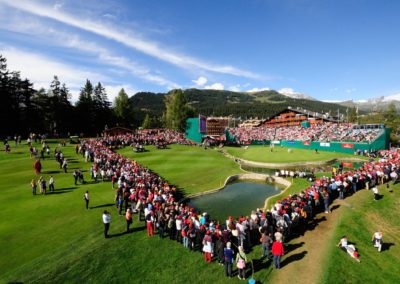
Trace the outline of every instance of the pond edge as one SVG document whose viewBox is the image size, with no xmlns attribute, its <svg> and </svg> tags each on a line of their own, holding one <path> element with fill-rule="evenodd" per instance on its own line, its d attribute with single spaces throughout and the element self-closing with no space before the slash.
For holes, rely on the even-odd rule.
<svg viewBox="0 0 400 284">
<path fill-rule="evenodd" d="M 183 198 L 181 202 L 188 199 L 195 198 L 206 195 L 210 194 L 215 193 L 221 190 L 228 184 L 234 181 L 241 180 L 254 180 L 266 182 L 271 183 L 276 183 L 284 186 L 285 188 L 280 192 L 269 197 L 265 200 L 264 207 L 266 206 L 269 199 L 275 196 L 279 195 L 283 193 L 291 186 L 291 182 L 281 177 L 272 176 L 267 174 L 252 173 L 248 172 L 247 173 L 241 174 L 232 175 L 227 177 L 224 183 L 221 187 L 207 191 L 191 194 Z"/>
</svg>

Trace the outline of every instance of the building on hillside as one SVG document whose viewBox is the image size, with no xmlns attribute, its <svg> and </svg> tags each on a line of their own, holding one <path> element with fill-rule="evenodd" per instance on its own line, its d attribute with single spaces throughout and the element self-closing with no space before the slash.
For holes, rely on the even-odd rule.
<svg viewBox="0 0 400 284">
<path fill-rule="evenodd" d="M 337 122 L 337 119 L 334 118 L 322 113 L 314 112 L 299 108 L 294 109 L 289 107 L 288 108 L 279 112 L 265 121 L 263 124 L 264 127 L 274 127 L 293 126 L 297 126 L 301 125 L 304 127 L 309 127 L 310 125 L 317 124 L 325 122 Z"/>
</svg>

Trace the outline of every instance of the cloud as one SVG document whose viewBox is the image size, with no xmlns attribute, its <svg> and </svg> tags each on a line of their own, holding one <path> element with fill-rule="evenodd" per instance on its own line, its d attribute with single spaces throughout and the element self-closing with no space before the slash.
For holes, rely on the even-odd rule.
<svg viewBox="0 0 400 284">
<path fill-rule="evenodd" d="M 196 80 L 192 80 L 192 82 L 193 82 L 199 87 L 200 87 L 204 86 L 207 82 L 208 81 L 206 77 L 201 76 Z"/>
<path fill-rule="evenodd" d="M 59 79 L 63 84 L 65 82 L 68 88 L 77 90 L 83 87 L 86 79 L 90 79 L 93 82 L 109 80 L 108 78 L 97 73 L 60 62 L 53 58 L 48 57 L 10 47 L 1 46 L 2 48 L 2 53 L 7 60 L 7 66 L 9 70 L 17 70 L 21 72 L 21 78 L 27 78 L 34 83 L 34 87 L 37 89 L 42 88 L 48 88 L 55 74 Z"/>
<path fill-rule="evenodd" d="M 53 6 L 53 9 L 57 11 L 61 9 L 64 5 L 64 2 L 57 1 Z"/>
<path fill-rule="evenodd" d="M 230 85 L 229 90 L 235 92 L 240 92 L 241 90 L 240 89 L 240 85 L 238 84 L 238 85 L 231 86 Z"/>
<path fill-rule="evenodd" d="M 108 96 L 109 101 L 113 103 L 115 98 L 123 87 L 128 96 L 129 98 L 138 92 L 138 90 L 131 86 L 127 84 L 122 84 L 124 85 L 106 85 L 105 88 L 106 92 Z"/>
<path fill-rule="evenodd" d="M 134 76 L 162 86 L 167 86 L 167 89 L 172 89 L 181 87 L 176 83 L 171 81 L 159 75 L 153 74 L 148 67 L 139 64 L 134 61 L 122 56 L 115 55 L 110 52 L 96 43 L 91 41 L 81 39 L 77 34 L 62 32 L 46 26 L 36 20 L 28 19 L 24 20 L 25 25 L 20 25 L 21 19 L 17 17 L 2 21 L 0 20 L 4 28 L 16 32 L 25 33 L 29 35 L 34 34 L 37 36 L 43 36 L 43 39 L 47 42 L 56 45 L 71 48 L 93 55 L 97 57 L 97 63 L 105 64 L 121 68 Z"/>
<path fill-rule="evenodd" d="M 345 92 L 349 94 L 355 92 L 356 90 L 356 88 L 348 88 L 350 89 L 346 89 Z"/>
<path fill-rule="evenodd" d="M 251 93 L 252 92 L 256 92 L 267 91 L 271 89 L 267 87 L 259 88 L 255 87 L 257 88 L 253 88 L 246 91 L 247 92 Z"/>
<path fill-rule="evenodd" d="M 38 16 L 48 18 L 79 29 L 87 31 L 112 40 L 150 56 L 169 63 L 184 69 L 191 69 L 196 68 L 214 72 L 255 79 L 262 79 L 262 76 L 249 71 L 228 65 L 213 64 L 197 58 L 175 52 L 170 50 L 163 44 L 161 45 L 155 42 L 141 38 L 135 31 L 127 31 L 120 27 L 114 27 L 98 22 L 92 21 L 88 19 L 82 19 L 59 10 L 55 10 L 51 7 L 46 6 L 34 1 L 12 1 L 0 0 L 1 4 Z"/>
<path fill-rule="evenodd" d="M 224 85 L 221 83 L 215 83 L 211 85 L 204 86 L 204 89 L 222 90 L 224 90 Z"/>
</svg>

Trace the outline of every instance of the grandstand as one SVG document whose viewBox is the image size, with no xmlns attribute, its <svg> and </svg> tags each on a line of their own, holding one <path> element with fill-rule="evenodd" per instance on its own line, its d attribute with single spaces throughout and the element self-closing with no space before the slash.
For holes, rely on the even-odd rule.
<svg viewBox="0 0 400 284">
<path fill-rule="evenodd" d="M 274 144 L 289 147 L 342 152 L 351 153 L 358 151 L 366 151 L 387 149 L 389 146 L 390 129 L 386 128 L 381 124 L 358 125 L 346 123 L 323 122 L 312 124 L 309 126 L 291 126 L 269 127 L 264 126 L 252 128 L 228 128 L 226 132 L 227 142 L 243 145 L 257 144 L 266 145 Z"/>
<path fill-rule="evenodd" d="M 258 144 L 265 145 L 273 144 L 296 148 L 306 148 L 319 150 L 343 152 L 348 153 L 387 149 L 389 146 L 390 129 L 385 128 L 384 124 L 378 124 L 360 125 L 340 122 L 339 116 L 333 117 L 328 114 L 324 114 L 305 110 L 300 108 L 293 109 L 289 107 L 263 122 L 259 127 L 244 127 L 228 128 L 226 132 L 227 142 L 242 145 Z"/>
</svg>

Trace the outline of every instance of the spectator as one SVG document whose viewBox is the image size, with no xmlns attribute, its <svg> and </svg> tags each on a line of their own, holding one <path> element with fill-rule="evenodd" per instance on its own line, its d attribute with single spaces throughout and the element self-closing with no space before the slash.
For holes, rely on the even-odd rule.
<svg viewBox="0 0 400 284">
<path fill-rule="evenodd" d="M 89 201 L 90 199 L 89 195 L 89 191 L 86 191 L 84 195 L 85 207 L 87 209 L 89 209 Z"/>
<path fill-rule="evenodd" d="M 126 231 L 127 233 L 130 232 L 130 226 L 132 223 L 132 213 L 130 208 L 129 207 L 126 211 L 125 217 L 126 221 L 127 228 Z"/>
<path fill-rule="evenodd" d="M 245 273 L 246 275 L 245 271 L 247 259 L 247 257 L 244 251 L 242 246 L 239 246 L 239 250 L 236 256 L 236 260 L 238 271 L 238 278 L 242 280 L 245 280 L 246 278 Z"/>
<path fill-rule="evenodd" d="M 284 248 L 282 242 L 280 241 L 274 241 L 272 247 L 273 260 L 273 264 L 275 269 L 280 269 L 280 264 L 281 256 L 283 256 L 284 252 Z"/>
<path fill-rule="evenodd" d="M 108 234 L 110 226 L 111 219 L 111 215 L 106 209 L 103 213 L 102 218 L 104 226 L 104 236 L 105 238 L 109 238 L 109 234 Z"/>
<path fill-rule="evenodd" d="M 32 179 L 31 182 L 32 194 L 35 195 L 36 195 L 37 186 L 36 179 Z"/>
<path fill-rule="evenodd" d="M 36 160 L 33 166 L 35 170 L 35 174 L 38 175 L 41 173 L 42 166 L 40 160 Z"/>
<path fill-rule="evenodd" d="M 49 183 L 49 190 L 50 192 L 54 192 L 55 189 L 54 184 L 55 183 L 54 180 L 53 176 L 50 176 Z"/>
<path fill-rule="evenodd" d="M 379 197 L 379 191 L 377 186 L 375 185 L 372 189 L 372 191 L 374 195 L 374 200 L 377 201 Z"/>
<path fill-rule="evenodd" d="M 381 230 L 379 230 L 373 234 L 372 239 L 373 244 L 375 248 L 377 248 L 379 252 L 381 252 L 383 243 L 383 234 Z"/>
<path fill-rule="evenodd" d="M 231 242 L 227 242 L 226 247 L 225 249 L 224 247 L 224 259 L 225 273 L 227 277 L 231 278 L 232 276 L 232 267 L 234 255 L 234 251 L 231 248 Z"/>
</svg>

